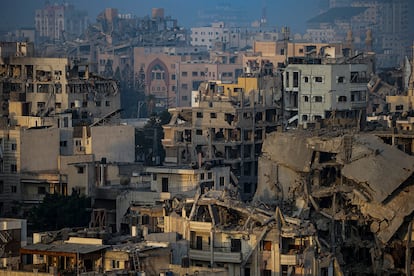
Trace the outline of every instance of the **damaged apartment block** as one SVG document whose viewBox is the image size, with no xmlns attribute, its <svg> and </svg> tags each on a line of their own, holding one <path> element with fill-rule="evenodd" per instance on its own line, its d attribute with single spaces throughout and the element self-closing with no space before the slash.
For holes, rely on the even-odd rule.
<svg viewBox="0 0 414 276">
<path fill-rule="evenodd" d="M 218 81 L 202 82 L 198 90 L 192 93 L 193 104 L 191 108 L 184 107 L 169 109 L 172 116 L 171 121 L 163 126 L 164 132 L 163 146 L 166 152 L 165 163 L 199 166 L 203 163 L 221 159 L 225 165 L 230 166 L 232 183 L 240 189 L 243 199 L 251 198 L 254 193 L 257 183 L 257 159 L 261 151 L 261 146 L 266 134 L 276 130 L 281 121 L 282 115 L 281 109 L 282 105 L 281 78 L 271 62 L 256 63 L 250 61 L 245 73 L 238 78 L 238 83 L 226 83 Z"/>
<path fill-rule="evenodd" d="M 316 231 L 312 224 L 308 221 L 282 215 L 280 208 L 271 209 L 244 203 L 239 200 L 230 191 L 216 191 L 212 190 L 201 195 L 197 194 L 194 199 L 184 199 L 180 201 L 174 201 L 165 207 L 164 232 L 176 232 L 189 242 L 189 250 L 184 259 L 189 266 L 219 268 L 225 268 L 228 275 L 270 275 L 275 272 L 279 275 L 294 271 L 296 266 L 296 272 L 308 270 L 308 272 L 314 271 L 315 253 L 307 247 L 315 246 L 314 236 Z"/>
<path fill-rule="evenodd" d="M 412 271 L 412 213 L 414 209 L 413 198 L 413 184 L 414 158 L 391 146 L 386 144 L 378 137 L 372 134 L 339 134 L 331 133 L 317 136 L 309 132 L 300 131 L 293 133 L 271 133 L 263 144 L 263 153 L 259 161 L 259 184 L 254 201 L 270 206 L 278 206 L 284 214 L 312 225 L 316 231 L 312 238 L 315 242 L 307 248 L 317 253 L 317 275 L 325 275 L 331 269 L 346 275 L 361 274 L 405 273 L 409 276 Z"/>
</svg>

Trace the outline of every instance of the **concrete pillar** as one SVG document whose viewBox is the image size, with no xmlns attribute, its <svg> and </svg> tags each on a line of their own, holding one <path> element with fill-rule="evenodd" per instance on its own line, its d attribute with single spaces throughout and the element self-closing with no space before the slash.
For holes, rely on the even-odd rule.
<svg viewBox="0 0 414 276">
<path fill-rule="evenodd" d="M 282 275 L 281 268 L 281 256 L 280 258 L 281 250 L 280 251 L 281 243 L 281 239 L 280 237 L 273 242 L 272 241 L 272 246 L 274 269 L 272 275 L 276 276 L 280 276 Z"/>
</svg>

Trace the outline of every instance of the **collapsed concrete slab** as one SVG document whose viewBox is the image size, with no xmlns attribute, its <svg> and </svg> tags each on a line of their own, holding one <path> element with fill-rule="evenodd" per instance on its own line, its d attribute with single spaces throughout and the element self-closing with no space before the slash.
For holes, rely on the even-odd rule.
<svg viewBox="0 0 414 276">
<path fill-rule="evenodd" d="M 308 132 L 297 131 L 289 133 L 274 132 L 268 135 L 263 146 L 259 164 L 258 174 L 259 180 L 254 203 L 280 206 L 281 212 L 285 215 L 308 221 L 318 230 L 315 238 L 321 248 L 321 252 L 330 253 L 329 262 L 334 259 L 344 272 L 362 272 L 361 267 L 370 267 L 370 272 L 407 270 L 406 264 L 411 263 L 410 253 L 402 261 L 396 257 L 398 251 L 408 252 L 410 247 L 407 242 L 408 225 L 411 220 L 414 209 L 414 157 L 407 154 L 388 144 L 373 134 L 359 133 L 338 133 L 312 134 Z M 350 249 L 365 256 L 368 251 L 371 258 L 353 258 Z"/>
<path fill-rule="evenodd" d="M 386 144 L 379 138 L 373 135 L 353 135 L 352 156 L 350 160 L 344 164 L 341 172 L 343 176 L 363 186 L 368 192 L 372 196 L 372 200 L 379 202 L 383 202 L 403 183 L 414 173 L 414 158 L 395 148 Z"/>
</svg>

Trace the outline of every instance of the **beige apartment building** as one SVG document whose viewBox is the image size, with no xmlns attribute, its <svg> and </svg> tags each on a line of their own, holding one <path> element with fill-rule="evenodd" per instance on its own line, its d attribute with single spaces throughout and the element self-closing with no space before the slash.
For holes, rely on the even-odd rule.
<svg viewBox="0 0 414 276">
<path fill-rule="evenodd" d="M 31 205 L 41 202 L 47 193 L 69 194 L 74 190 L 86 195 L 92 195 L 94 187 L 111 183 L 119 183 L 121 179 L 119 164 L 133 163 L 135 159 L 135 132 L 132 126 L 117 124 L 120 107 L 120 96 L 118 83 L 110 79 L 106 79 L 90 73 L 87 66 L 76 63 L 72 64 L 66 58 L 46 58 L 10 57 L 1 63 L 1 91 L 3 102 L 3 113 L 0 138 L 2 148 L 0 181 L 0 195 L 2 199 L 1 214 L 18 214 Z M 19 203 L 23 203 L 25 208 L 17 210 Z"/>
<path fill-rule="evenodd" d="M 150 167 L 146 168 L 146 172 L 151 173 L 151 191 L 154 191 L 158 193 L 169 193 L 174 196 L 180 193 L 189 193 L 189 195 L 194 195 L 196 191 L 200 188 L 203 192 L 210 189 L 219 190 L 223 190 L 229 187 L 230 178 L 229 167 L 218 165 L 214 166 L 211 164 L 204 164 L 202 167 L 194 168 L 182 166 L 177 166 L 169 167 L 171 166 L 159 167 Z"/>
<path fill-rule="evenodd" d="M 70 64 L 68 59 L 64 58 L 42 58 L 20 57 L 10 57 L 9 61 L 0 64 L 1 72 L 0 77 L 4 83 L 1 91 L 6 99 L 10 99 L 13 108 L 10 115 L 19 116 L 31 116 L 46 117 L 51 114 L 55 115 L 71 111 L 73 120 L 78 123 L 93 123 L 95 119 L 103 118 L 112 112 L 120 111 L 120 97 L 118 84 L 114 81 L 105 79 L 89 74 L 88 67 L 77 64 Z"/>
<path fill-rule="evenodd" d="M 122 168 L 130 164 L 134 164 L 135 150 L 135 137 L 134 128 L 130 126 L 94 126 L 91 131 L 91 136 L 87 137 L 89 145 L 83 152 L 66 155 L 60 154 L 64 143 L 74 143 L 73 148 L 79 147 L 73 139 L 63 141 L 60 129 L 55 127 L 47 128 L 17 128 L 0 131 L 1 150 L 2 154 L 1 159 L 0 188 L 1 210 L 2 214 L 15 215 L 42 201 L 46 194 L 52 194 L 57 193 L 69 196 L 74 190 L 82 195 L 93 196 L 96 187 L 118 185 L 132 174 L 128 172 L 124 172 Z M 24 209 L 17 209 L 22 202 Z"/>
<path fill-rule="evenodd" d="M 267 133 L 276 130 L 281 118 L 281 81 L 272 75 L 274 67 L 264 67 L 248 76 L 240 76 L 237 83 L 227 83 L 216 81 L 203 82 L 193 96 L 193 103 L 191 108 L 180 108 L 168 109 L 172 116 L 170 123 L 163 126 L 164 132 L 163 146 L 166 152 L 165 163 L 182 164 L 195 164 L 218 159 L 222 159 L 225 165 L 231 166 L 232 183 L 239 188 L 244 197 L 250 197 L 254 192 L 256 183 L 257 167 L 257 158 L 261 151 L 261 145 Z"/>
<path fill-rule="evenodd" d="M 0 187 L 2 203 L 2 213 L 17 214 L 21 211 L 14 202 L 24 203 L 29 205 L 41 202 L 46 193 L 64 193 L 66 189 L 66 184 L 61 182 L 58 170 L 59 142 L 59 130 L 56 128 L 28 129 L 17 127 L 0 131 L 1 148 L 2 154 L 1 160 Z"/>
</svg>

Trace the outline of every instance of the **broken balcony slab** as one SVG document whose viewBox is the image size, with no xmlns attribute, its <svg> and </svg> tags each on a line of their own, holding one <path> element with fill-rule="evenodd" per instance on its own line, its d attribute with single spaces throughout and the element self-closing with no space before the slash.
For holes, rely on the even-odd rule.
<svg viewBox="0 0 414 276">
<path fill-rule="evenodd" d="M 350 162 L 345 164 L 342 170 L 342 175 L 347 178 L 354 181 L 359 184 L 369 193 L 373 200 L 378 202 L 382 202 L 407 179 L 414 173 L 414 157 L 408 155 L 394 147 L 384 143 L 381 139 L 374 135 L 368 134 L 363 135 L 356 135 L 353 137 L 354 141 L 352 147 L 352 156 Z"/>
</svg>

